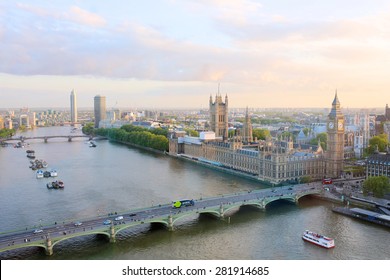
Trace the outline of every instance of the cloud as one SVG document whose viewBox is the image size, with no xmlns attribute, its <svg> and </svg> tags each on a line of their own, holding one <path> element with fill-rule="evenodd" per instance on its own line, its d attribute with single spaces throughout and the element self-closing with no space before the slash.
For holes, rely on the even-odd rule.
<svg viewBox="0 0 390 280">
<path fill-rule="evenodd" d="M 102 27 L 106 25 L 106 20 L 102 17 L 98 15 L 88 11 L 84 10 L 79 7 L 75 6 L 72 6 L 69 12 L 64 14 L 64 18 L 78 23 L 81 24 L 90 26 L 95 27 Z"/>
<path fill-rule="evenodd" d="M 257 15 L 259 11 L 262 7 L 262 4 L 255 1 L 249 0 L 200 0 L 198 1 L 192 1 L 186 2 L 187 8 L 194 11 L 198 13 L 204 13 L 221 21 L 231 22 L 236 25 L 243 25 L 249 22 L 252 17 Z"/>
<path fill-rule="evenodd" d="M 16 6 L 19 9 L 33 14 L 42 18 L 46 18 L 53 19 L 59 21 L 68 21 L 83 25 L 94 27 L 102 27 L 106 25 L 107 21 L 103 17 L 99 15 L 83 9 L 77 6 L 73 6 L 67 9 L 66 11 L 62 12 L 48 8 L 44 8 L 27 4 L 21 3 L 17 3 Z"/>
</svg>

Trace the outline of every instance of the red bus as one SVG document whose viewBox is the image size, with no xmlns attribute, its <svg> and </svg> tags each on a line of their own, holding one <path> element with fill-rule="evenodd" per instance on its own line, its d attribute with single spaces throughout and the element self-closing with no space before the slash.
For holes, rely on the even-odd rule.
<svg viewBox="0 0 390 280">
<path fill-rule="evenodd" d="M 324 185 L 328 185 L 333 183 L 331 178 L 326 178 L 322 180 L 322 184 Z"/>
</svg>

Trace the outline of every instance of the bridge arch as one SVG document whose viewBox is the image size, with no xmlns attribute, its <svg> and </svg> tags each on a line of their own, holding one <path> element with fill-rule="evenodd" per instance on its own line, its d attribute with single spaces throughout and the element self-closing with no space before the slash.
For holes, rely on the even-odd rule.
<svg viewBox="0 0 390 280">
<path fill-rule="evenodd" d="M 167 226 L 168 226 L 168 222 L 163 220 L 150 220 L 148 221 L 141 222 L 139 223 L 131 224 L 124 226 L 121 227 L 115 231 L 115 235 L 122 231 L 126 229 L 128 229 L 132 227 L 141 225 L 142 224 L 147 224 L 158 223 L 163 224 Z"/>
<path fill-rule="evenodd" d="M 110 234 L 108 232 L 100 231 L 95 231 L 93 232 L 86 232 L 81 234 L 65 236 L 65 235 L 57 240 L 57 238 L 53 239 L 56 241 L 52 242 L 52 247 L 53 247 L 63 241 L 78 237 L 92 235 L 104 235 L 110 238 Z M 46 248 L 46 246 L 43 247 Z"/>
<path fill-rule="evenodd" d="M 310 192 L 297 194 L 295 197 L 296 201 L 297 201 L 301 198 L 305 196 L 311 195 L 318 194 L 321 192 L 317 190 L 314 190 Z"/>
<path fill-rule="evenodd" d="M 46 250 L 46 246 L 44 244 L 34 243 L 24 243 L 26 244 L 22 244 L 10 247 L 6 247 L 1 250 L 0 251 L 0 252 L 13 251 L 19 249 L 27 248 L 29 247 L 33 247 L 44 248 L 42 249 Z"/>
<path fill-rule="evenodd" d="M 264 209 L 263 205 L 262 205 L 261 201 L 252 201 L 254 202 L 249 202 L 237 204 L 227 205 L 229 207 L 224 208 L 224 214 L 231 212 L 234 210 L 238 210 L 243 206 L 252 206 L 256 208 Z"/>
<path fill-rule="evenodd" d="M 273 197 L 266 200 L 264 205 L 265 209 L 269 204 L 274 202 L 277 201 L 282 200 L 294 203 L 298 202 L 297 201 L 293 196 L 276 196 L 278 197 Z"/>
</svg>

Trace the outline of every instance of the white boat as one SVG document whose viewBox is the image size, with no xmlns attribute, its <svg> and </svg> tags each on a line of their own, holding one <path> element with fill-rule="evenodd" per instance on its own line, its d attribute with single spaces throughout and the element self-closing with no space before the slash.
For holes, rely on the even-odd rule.
<svg viewBox="0 0 390 280">
<path fill-rule="evenodd" d="M 50 177 L 57 177 L 58 175 L 57 171 L 55 170 L 51 170 L 50 173 Z"/>
<path fill-rule="evenodd" d="M 334 239 L 324 236 L 314 232 L 308 231 L 310 230 L 305 230 L 305 231 L 302 237 L 304 240 L 312 243 L 319 246 L 329 249 L 335 247 Z"/>
<path fill-rule="evenodd" d="M 43 172 L 42 170 L 38 170 L 36 173 L 36 178 L 43 178 L 44 177 Z"/>
</svg>

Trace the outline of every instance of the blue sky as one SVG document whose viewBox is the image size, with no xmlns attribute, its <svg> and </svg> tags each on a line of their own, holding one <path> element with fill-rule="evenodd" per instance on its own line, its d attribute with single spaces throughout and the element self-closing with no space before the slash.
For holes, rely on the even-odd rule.
<svg viewBox="0 0 390 280">
<path fill-rule="evenodd" d="M 0 108 L 14 107 L 68 107 L 70 91 L 74 88 L 78 95 L 79 107 L 93 107 L 93 95 L 106 95 L 108 106 L 161 108 L 159 107 L 207 107 L 210 94 L 215 94 L 221 82 L 221 92 L 229 95 L 230 107 L 329 107 L 337 87 L 342 107 L 383 107 L 390 102 L 390 1 L 317 1 L 313 0 L 281 1 L 228 0 L 101 1 L 0 1 Z"/>
</svg>

